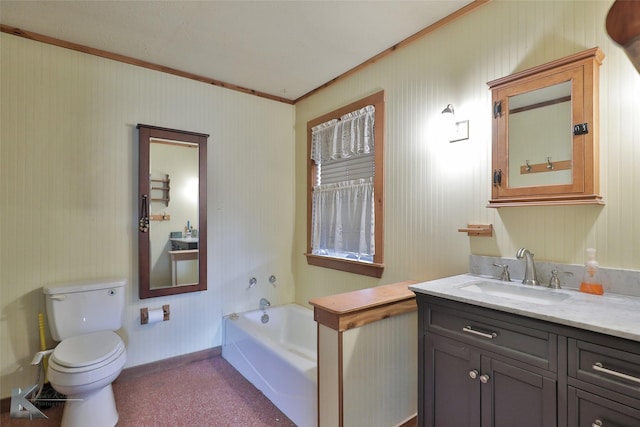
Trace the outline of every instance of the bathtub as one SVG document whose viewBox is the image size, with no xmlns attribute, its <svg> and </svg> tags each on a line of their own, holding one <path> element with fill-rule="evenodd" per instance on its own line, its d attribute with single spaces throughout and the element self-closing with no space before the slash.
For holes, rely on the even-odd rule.
<svg viewBox="0 0 640 427">
<path fill-rule="evenodd" d="M 313 427 L 317 425 L 317 329 L 312 310 L 293 304 L 267 307 L 268 323 L 262 323 L 263 311 L 258 310 L 225 317 L 224 322 L 224 341 L 221 355 L 238 371 L 268 398 L 299 427 Z"/>
</svg>

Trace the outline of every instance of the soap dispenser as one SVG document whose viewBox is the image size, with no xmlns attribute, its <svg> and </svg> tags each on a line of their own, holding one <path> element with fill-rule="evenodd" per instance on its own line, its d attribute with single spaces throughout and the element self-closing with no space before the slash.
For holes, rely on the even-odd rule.
<svg viewBox="0 0 640 427">
<path fill-rule="evenodd" d="M 602 274 L 598 269 L 599 265 L 595 258 L 596 249 L 592 248 L 587 248 L 587 260 L 585 264 L 585 270 L 583 279 L 580 286 L 580 291 L 586 293 L 601 295 L 604 293 L 603 286 Z"/>
</svg>

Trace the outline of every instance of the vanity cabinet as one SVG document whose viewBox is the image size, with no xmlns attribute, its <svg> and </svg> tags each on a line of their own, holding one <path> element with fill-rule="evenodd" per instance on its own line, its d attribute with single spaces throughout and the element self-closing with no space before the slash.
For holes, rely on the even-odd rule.
<svg viewBox="0 0 640 427">
<path fill-rule="evenodd" d="M 422 338 L 419 371 L 419 426 L 494 426 L 498 425 L 539 426 L 548 426 L 556 423 L 557 381 L 557 335 L 533 328 L 531 322 L 525 320 L 520 323 L 513 322 L 500 313 L 494 312 L 488 317 L 477 311 L 462 311 L 447 301 L 427 302 L 419 298 Z"/>
<path fill-rule="evenodd" d="M 599 67 L 605 55 L 599 48 L 594 48 L 486 83 L 492 92 L 493 111 L 492 120 L 492 196 L 487 207 L 566 204 L 603 204 L 599 191 L 599 156 L 598 151 L 599 137 Z"/>
<path fill-rule="evenodd" d="M 422 427 L 491 426 L 541 426 L 640 427 L 640 342 L 610 336 L 425 294 L 417 293 L 419 326 L 418 331 L 418 425 Z"/>
</svg>

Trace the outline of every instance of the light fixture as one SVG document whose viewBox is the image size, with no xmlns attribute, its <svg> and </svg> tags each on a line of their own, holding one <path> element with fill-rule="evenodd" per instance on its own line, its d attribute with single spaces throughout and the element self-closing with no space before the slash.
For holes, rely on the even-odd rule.
<svg viewBox="0 0 640 427">
<path fill-rule="evenodd" d="M 442 112 L 442 114 L 451 114 L 455 116 L 454 109 L 452 105 L 453 104 L 448 104 Z"/>
<path fill-rule="evenodd" d="M 455 116 L 455 112 L 454 108 L 452 104 L 449 104 L 442 110 L 441 114 L 445 115 L 447 133 L 450 142 L 454 142 L 469 139 L 469 120 L 460 121 L 456 121 Z"/>
</svg>

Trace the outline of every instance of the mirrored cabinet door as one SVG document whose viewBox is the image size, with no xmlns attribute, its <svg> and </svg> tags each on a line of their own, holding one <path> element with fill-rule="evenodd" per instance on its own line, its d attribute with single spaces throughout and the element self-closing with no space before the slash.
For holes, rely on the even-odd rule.
<svg viewBox="0 0 640 427">
<path fill-rule="evenodd" d="M 599 194 L 598 153 L 598 71 L 604 55 L 598 47 L 487 83 L 492 91 L 493 112 L 492 122 L 492 196 L 488 207 L 565 204 L 603 204 Z"/>
<path fill-rule="evenodd" d="M 207 290 L 207 172 L 207 135 L 198 133 L 138 124 L 139 156 L 138 235 L 139 257 L 139 295 L 140 299 Z"/>
</svg>

